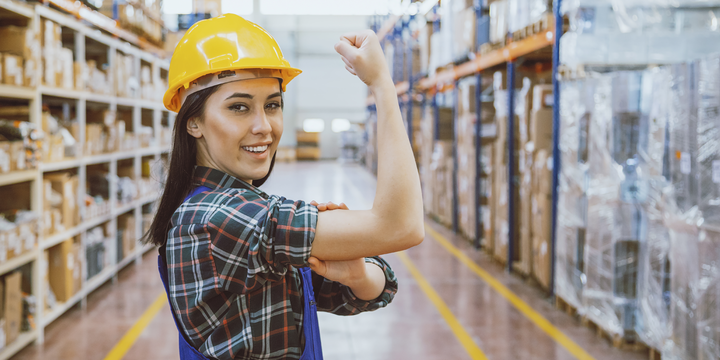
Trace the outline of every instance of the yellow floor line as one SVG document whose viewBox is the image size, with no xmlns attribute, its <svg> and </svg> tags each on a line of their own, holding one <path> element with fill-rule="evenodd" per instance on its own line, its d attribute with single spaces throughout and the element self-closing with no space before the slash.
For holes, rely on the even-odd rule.
<svg viewBox="0 0 720 360">
<path fill-rule="evenodd" d="M 153 319 L 156 315 L 167 303 L 167 297 L 163 292 L 144 313 L 140 318 L 125 334 L 121 339 L 113 348 L 103 360 L 121 360 L 134 344 L 140 335 Z"/>
<path fill-rule="evenodd" d="M 526 303 L 491 275 L 484 270 L 458 249 L 439 233 L 426 224 L 425 229 L 435 240 L 480 277 L 521 312 L 526 317 L 546 333 L 569 352 L 578 359 L 583 360 L 595 360 L 585 350 L 574 342 Z"/>
<path fill-rule="evenodd" d="M 396 253 L 400 259 L 408 269 L 418 284 L 440 313 L 462 345 L 472 359 L 483 360 L 487 360 L 487 358 L 480 348 L 475 343 L 467 332 L 450 310 L 438 294 L 417 269 L 405 252 Z"/>
</svg>

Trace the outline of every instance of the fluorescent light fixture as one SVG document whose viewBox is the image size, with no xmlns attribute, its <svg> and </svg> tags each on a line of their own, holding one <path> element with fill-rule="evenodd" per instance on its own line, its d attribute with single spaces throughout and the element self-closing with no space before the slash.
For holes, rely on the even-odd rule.
<svg viewBox="0 0 720 360">
<path fill-rule="evenodd" d="M 162 9 L 165 14 L 189 14 L 193 13 L 193 0 L 173 0 L 171 1 L 163 1 L 162 5 Z"/>
<path fill-rule="evenodd" d="M 325 122 L 323 119 L 315 118 L 311 118 L 309 119 L 305 119 L 303 122 L 303 130 L 306 132 L 311 132 L 316 133 L 323 132 L 325 128 Z"/>
<path fill-rule="evenodd" d="M 400 0 L 366 0 L 362 1 L 352 0 L 306 0 L 302 1 L 294 0 L 261 0 L 260 13 L 271 15 L 370 15 L 388 13 L 388 3 L 400 3 Z"/>
<path fill-rule="evenodd" d="M 337 118 L 332 120 L 332 125 L 331 123 L 332 131 L 336 133 L 337 133 L 350 130 L 351 124 L 348 119 Z"/>
<path fill-rule="evenodd" d="M 239 15 L 249 15 L 253 14 L 254 8 L 253 4 L 253 0 L 222 0 L 221 5 L 221 11 L 223 14 L 227 13 L 231 13 Z"/>
</svg>

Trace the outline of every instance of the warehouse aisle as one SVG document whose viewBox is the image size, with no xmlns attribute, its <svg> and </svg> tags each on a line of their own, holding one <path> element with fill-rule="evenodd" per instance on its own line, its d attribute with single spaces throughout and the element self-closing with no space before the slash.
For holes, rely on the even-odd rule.
<svg viewBox="0 0 720 360">
<path fill-rule="evenodd" d="M 435 231 L 429 231 L 423 244 L 406 252 L 408 262 L 418 269 L 419 275 L 411 273 L 402 255 L 394 254 L 386 256 L 396 273 L 400 283 L 400 289 L 393 303 L 386 309 L 353 317 L 341 317 L 320 313 L 323 348 L 326 360 L 394 360 L 467 359 L 471 358 L 455 334 L 467 334 L 472 341 L 465 346 L 478 347 L 487 359 L 496 360 L 515 359 L 645 359 L 641 354 L 620 351 L 597 339 L 594 332 L 582 327 L 574 320 L 551 306 L 540 293 L 522 282 L 519 278 L 505 274 L 500 266 L 492 262 L 483 253 L 471 250 L 465 241 L 455 237 L 446 229 L 428 220 L 428 225 Z M 44 346 L 30 346 L 13 358 L 18 360 L 63 359 L 86 360 L 103 359 L 142 316 L 146 309 L 163 294 L 155 264 L 155 251 L 150 251 L 139 266 L 129 268 L 121 273 L 117 285 L 108 284 L 90 296 L 86 312 L 78 309 L 69 312 L 49 327 Z M 271 193 L 280 193 L 289 198 L 323 201 L 344 202 L 352 209 L 362 209 L 371 207 L 376 180 L 359 165 L 343 165 L 335 162 L 279 163 L 264 190 Z M 177 334 L 165 303 L 125 354 L 124 359 L 177 359 Z M 564 344 L 576 344 L 587 353 L 587 357 L 573 356 L 564 346 L 538 327 L 492 287 L 441 245 L 435 236 L 446 239 L 496 279 L 499 286 L 505 286 L 568 337 Z M 444 317 L 419 284 L 425 280 L 451 312 Z M 456 318 L 459 324 L 453 328 L 446 321 L 447 315 Z"/>
</svg>

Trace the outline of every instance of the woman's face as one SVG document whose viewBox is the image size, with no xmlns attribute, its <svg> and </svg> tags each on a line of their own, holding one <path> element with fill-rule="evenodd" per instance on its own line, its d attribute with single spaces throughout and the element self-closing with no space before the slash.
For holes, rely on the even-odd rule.
<svg viewBox="0 0 720 360">
<path fill-rule="evenodd" d="M 188 121 L 188 132 L 197 139 L 198 149 L 197 165 L 215 168 L 250 183 L 255 180 L 265 177 L 269 171 L 272 158 L 276 151 L 283 129 L 283 118 L 279 80 L 272 78 L 262 78 L 237 81 L 221 85 L 207 100 L 202 121 L 195 119 Z"/>
</svg>

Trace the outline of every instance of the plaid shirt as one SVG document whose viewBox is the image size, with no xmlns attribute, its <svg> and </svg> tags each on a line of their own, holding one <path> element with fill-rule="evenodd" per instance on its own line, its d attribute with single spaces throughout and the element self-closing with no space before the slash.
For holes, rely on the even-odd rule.
<svg viewBox="0 0 720 360">
<path fill-rule="evenodd" d="M 269 196 L 252 185 L 217 170 L 198 166 L 195 170 L 193 186 L 205 186 L 214 190 L 198 194 L 182 204 L 173 215 L 167 241 L 166 255 L 168 267 L 170 295 L 173 309 L 191 344 L 207 357 L 219 359 L 299 359 L 304 348 L 303 323 L 303 300 L 301 276 L 296 267 L 307 266 L 314 238 L 318 212 L 316 207 L 301 201 L 293 201 L 277 196 Z M 397 290 L 397 279 L 387 263 L 378 257 L 365 259 L 383 268 L 386 278 L 386 287 L 376 300 L 364 301 L 356 298 L 348 287 L 313 274 L 313 283 L 318 310 L 341 315 L 352 315 L 384 307 L 391 302 Z"/>
</svg>

